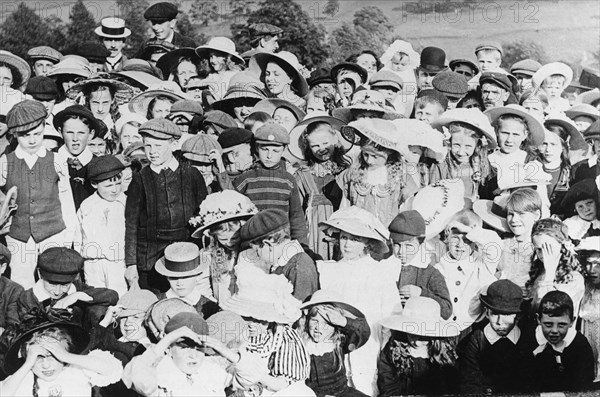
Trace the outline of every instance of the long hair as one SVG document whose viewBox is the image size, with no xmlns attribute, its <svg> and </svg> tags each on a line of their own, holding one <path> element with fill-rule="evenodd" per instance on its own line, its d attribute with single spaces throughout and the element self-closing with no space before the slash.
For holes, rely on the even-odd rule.
<svg viewBox="0 0 600 397">
<path fill-rule="evenodd" d="M 337 370 L 340 371 L 343 369 L 344 361 L 344 355 L 341 347 L 346 340 L 346 336 L 340 331 L 339 327 L 333 325 L 334 329 L 331 342 L 335 344 L 333 351 L 333 354 Z M 324 308 L 331 309 L 343 315 L 344 315 L 342 310 L 334 305 L 330 304 L 321 304 L 310 307 L 305 317 L 304 324 L 301 335 L 303 340 L 307 340 L 309 338 L 309 329 L 310 319 L 311 319 L 319 314 L 319 308 Z"/>
<path fill-rule="evenodd" d="M 0 67 L 4 67 L 10 70 L 12 77 L 13 80 L 10 87 L 13 88 L 18 88 L 17 85 L 19 85 L 23 83 L 21 74 L 16 67 L 8 63 L 0 61 Z"/>
<path fill-rule="evenodd" d="M 491 166 L 487 156 L 488 149 L 487 145 L 484 145 L 481 136 L 482 134 L 468 124 L 460 122 L 453 122 L 448 125 L 449 134 L 462 133 L 476 140 L 476 147 L 473 154 L 469 160 L 472 172 L 472 179 L 474 183 L 484 184 L 491 172 Z M 451 178 L 456 178 L 460 177 L 460 170 L 450 151 L 445 160 L 447 166 L 450 172 Z"/>
<path fill-rule="evenodd" d="M 531 140 L 531 135 L 527 124 L 524 119 L 516 115 L 510 114 L 504 114 L 495 120 L 492 125 L 497 133 L 502 122 L 506 120 L 514 120 L 520 123 L 523 127 L 526 137 L 523 141 L 521 145 L 520 149 L 530 152 Z"/>
<path fill-rule="evenodd" d="M 331 125 L 325 122 L 316 122 L 308 125 L 301 137 L 303 141 L 303 153 L 308 165 L 311 166 L 318 162 L 310 149 L 307 138 L 313 133 L 317 131 L 326 130 L 335 137 L 336 135 Z M 345 149 L 340 145 L 335 145 L 331 160 L 340 170 L 340 171 L 350 166 L 350 162 L 345 156 Z"/>
<path fill-rule="evenodd" d="M 568 134 L 563 127 L 556 125 L 551 125 L 546 129 L 558 137 L 561 147 L 561 153 L 560 157 L 561 161 L 560 166 L 561 169 L 566 169 L 570 170 L 571 166 L 569 158 L 569 149 L 568 145 L 566 141 L 569 135 Z M 544 162 L 539 148 L 535 148 L 534 153 L 539 161 L 543 164 Z"/>
</svg>

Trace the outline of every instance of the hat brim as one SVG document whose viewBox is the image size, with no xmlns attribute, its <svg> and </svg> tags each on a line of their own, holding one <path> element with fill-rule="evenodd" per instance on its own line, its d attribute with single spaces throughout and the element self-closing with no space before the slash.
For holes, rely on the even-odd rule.
<svg viewBox="0 0 600 397">
<path fill-rule="evenodd" d="M 548 64 L 544 65 L 532 76 L 532 84 L 535 88 L 539 88 L 546 78 L 556 74 L 564 76 L 565 80 L 564 87 L 568 87 L 571 83 L 573 79 L 573 71 L 568 65 L 558 62 Z"/>
<path fill-rule="evenodd" d="M 131 82 L 137 83 L 142 86 L 146 89 L 151 86 L 161 83 L 163 81 L 157 77 L 145 72 L 137 71 L 121 71 L 115 72 L 110 74 L 118 77 L 123 78 Z"/>
<path fill-rule="evenodd" d="M 183 272 L 178 272 L 172 271 L 166 268 L 165 264 L 165 260 L 164 256 L 162 257 L 156 262 L 155 267 L 156 272 L 167 277 L 189 277 L 199 275 L 205 273 L 209 271 L 209 264 L 207 260 L 202 260 L 202 253 L 201 251 L 199 261 L 199 265 L 195 268 L 191 270 Z"/>
<path fill-rule="evenodd" d="M 73 115 L 82 117 L 86 118 L 89 122 L 91 127 L 96 133 L 100 131 L 101 127 L 99 121 L 92 115 L 87 115 L 82 113 L 78 111 L 71 111 L 66 108 L 65 109 L 56 114 L 53 118 L 53 125 L 57 132 L 63 127 L 64 123 L 68 117 Z"/>
<path fill-rule="evenodd" d="M 442 319 L 436 320 L 400 315 L 392 315 L 381 320 L 381 325 L 389 329 L 420 336 L 437 337 L 452 337 L 460 335 L 459 325 L 456 323 Z"/>
<path fill-rule="evenodd" d="M 335 85 L 339 71 L 345 69 L 350 70 L 356 73 L 360 76 L 362 84 L 366 83 L 368 79 L 368 71 L 359 65 L 355 63 L 347 62 L 343 62 L 336 65 L 331 69 L 330 76 L 331 80 Z"/>
<path fill-rule="evenodd" d="M 543 143 L 545 136 L 545 129 L 542 123 L 530 114 L 522 110 L 504 106 L 504 107 L 493 108 L 489 109 L 484 112 L 489 117 L 492 124 L 501 116 L 509 114 L 515 115 L 524 119 L 528 127 L 531 145 L 538 146 Z"/>
<path fill-rule="evenodd" d="M 506 233 L 510 231 L 507 220 L 501 216 L 497 215 L 492 212 L 493 200 L 477 200 L 474 201 L 472 210 L 482 219 L 482 221 L 496 230 Z"/>
<path fill-rule="evenodd" d="M 193 59 L 197 62 L 200 62 L 200 58 L 197 54 L 194 48 L 188 47 L 181 48 L 175 49 L 165 54 L 157 61 L 156 65 L 162 72 L 165 79 L 168 79 L 169 75 L 176 65 L 176 62 L 182 57 L 188 57 Z"/>
<path fill-rule="evenodd" d="M 365 225 L 356 219 L 333 219 L 335 220 L 330 220 L 319 222 L 318 226 L 323 230 L 325 234 L 331 235 L 333 233 L 342 231 L 352 235 L 369 239 L 375 243 L 374 249 L 377 253 L 382 254 L 389 252 L 386 238 L 380 234 Z"/>
<path fill-rule="evenodd" d="M 95 34 L 103 38 L 111 38 L 115 39 L 124 38 L 122 39 L 129 37 L 132 33 L 130 29 L 126 28 L 124 28 L 124 33 L 116 35 L 111 35 L 103 32 L 102 30 L 102 26 L 98 26 L 94 31 Z"/>
<path fill-rule="evenodd" d="M 329 124 L 334 130 L 339 142 L 346 152 L 352 148 L 353 144 L 344 138 L 341 133 L 340 128 L 347 124 L 343 121 L 334 117 L 328 116 L 316 116 L 318 117 L 313 117 L 300 121 L 290 132 L 290 143 L 288 147 L 291 154 L 301 160 L 305 160 L 304 155 L 304 150 L 302 142 L 303 141 L 302 136 L 310 124 L 318 122 L 323 122 Z"/>
<path fill-rule="evenodd" d="M 215 101 L 212 105 L 212 110 L 220 110 L 233 116 L 233 110 L 237 101 L 244 100 L 248 103 L 252 103 L 252 107 L 262 100 L 266 99 L 266 96 L 248 90 L 244 92 L 244 96 L 230 97 L 228 98 L 226 97 L 218 101 Z"/>
<path fill-rule="evenodd" d="M 101 78 L 90 78 L 83 80 L 79 81 L 68 90 L 66 94 L 75 96 L 84 90 L 88 86 L 94 84 L 104 85 L 112 87 L 115 92 L 115 97 L 124 102 L 130 101 L 133 96 L 133 88 L 127 84 L 118 80 L 113 79 Z"/>
<path fill-rule="evenodd" d="M 353 306 L 349 304 L 329 299 L 319 299 L 313 300 L 311 299 L 300 306 L 301 310 L 310 308 L 310 307 L 321 304 L 331 304 L 339 308 L 357 318 L 365 318 L 365 315 L 359 310 Z"/>
<path fill-rule="evenodd" d="M 497 140 L 495 131 L 492 129 L 483 128 L 483 127 L 462 118 L 456 117 L 449 117 L 442 114 L 439 118 L 435 119 L 431 124 L 432 127 L 441 130 L 441 126 L 442 127 L 446 126 L 451 123 L 456 122 L 467 124 L 471 126 L 479 131 L 485 136 L 488 143 L 488 148 L 494 150 L 497 146 Z"/>
<path fill-rule="evenodd" d="M 594 114 L 584 111 L 570 110 L 566 110 L 568 111 L 565 111 L 566 116 L 573 120 L 578 117 L 579 117 L 583 116 L 588 117 L 596 121 L 600 119 L 600 115 L 596 114 Z"/>
<path fill-rule="evenodd" d="M 544 121 L 545 128 L 553 125 L 557 125 L 561 127 L 566 130 L 569 136 L 569 150 L 575 150 L 586 149 L 588 146 L 583 136 L 579 131 L 575 125 L 561 119 L 555 119 L 549 118 Z"/>
<path fill-rule="evenodd" d="M 575 100 L 575 103 L 578 103 L 591 104 L 600 99 L 600 90 L 596 89 L 592 89 L 594 90 L 587 91 L 581 94 L 579 94 Z"/>
<path fill-rule="evenodd" d="M 362 131 L 355 127 L 348 125 L 341 127 L 341 133 L 344 138 L 348 141 L 348 136 L 357 136 L 364 137 L 377 144 L 378 145 L 390 150 L 392 150 L 401 154 L 397 143 L 388 140 L 376 134 L 369 130 Z"/>
<path fill-rule="evenodd" d="M 72 67 L 61 67 L 49 72 L 46 76 L 49 77 L 54 77 L 64 75 L 72 75 L 85 78 L 89 78 L 91 75 L 91 73 L 87 73 L 84 71 L 80 69 Z"/>
<path fill-rule="evenodd" d="M 418 69 L 430 73 L 438 73 L 447 69 L 446 65 L 442 67 L 434 65 L 419 65 Z"/>
<path fill-rule="evenodd" d="M 203 236 L 207 236 L 208 230 L 212 227 L 219 224 L 230 221 L 239 220 L 247 220 L 256 214 L 254 213 L 250 213 L 248 214 L 238 214 L 226 216 L 218 220 L 209 223 L 197 229 L 192 233 L 191 237 L 199 239 Z"/>
<path fill-rule="evenodd" d="M 454 71 L 454 67 L 459 65 L 464 64 L 468 66 L 475 71 L 474 75 L 477 75 L 479 72 L 479 67 L 473 62 L 469 60 L 465 59 L 455 59 L 449 62 L 449 68 L 453 71 Z"/>
<path fill-rule="evenodd" d="M 126 167 L 122 165 L 122 168 L 117 169 L 106 172 L 96 176 L 89 176 L 90 181 L 94 183 L 101 182 L 112 178 L 120 174 Z"/>
<path fill-rule="evenodd" d="M 250 317 L 257 320 L 280 323 L 281 324 L 289 324 L 293 323 L 299 319 L 301 313 L 298 311 L 297 315 L 291 316 L 280 313 L 276 310 L 274 303 L 249 300 L 240 298 L 239 295 L 234 295 L 220 303 L 222 309 L 225 310 L 231 311 L 243 317 Z"/>
<path fill-rule="evenodd" d="M 207 59 L 211 51 L 219 52 L 225 54 L 230 55 L 236 63 L 241 65 L 245 65 L 245 61 L 238 53 L 230 52 L 226 51 L 222 49 L 206 45 L 196 47 L 195 51 L 196 55 L 201 58 Z"/>
<path fill-rule="evenodd" d="M 16 69 L 19 74 L 18 78 L 13 77 L 14 88 L 24 92 L 28 81 L 31 76 L 31 69 L 29 65 L 26 61 L 19 57 L 11 53 L 5 52 L 0 52 L 0 62 L 3 62 L 12 66 Z"/>
<path fill-rule="evenodd" d="M 309 87 L 307 81 L 295 67 L 286 60 L 282 58 L 275 53 L 259 52 L 252 57 L 249 62 L 249 69 L 256 71 L 256 66 L 260 71 L 261 76 L 265 70 L 268 63 L 271 62 L 275 62 L 285 70 L 288 74 L 292 74 L 292 86 L 296 89 L 297 93 L 300 97 L 304 97 L 309 92 Z"/>
<path fill-rule="evenodd" d="M 136 96 L 129 101 L 128 109 L 132 112 L 140 114 L 145 117 L 147 115 L 149 103 L 155 98 L 159 96 L 164 96 L 170 99 L 174 102 L 181 100 L 185 100 L 186 98 L 172 92 L 164 90 L 150 90 L 141 93 Z"/>
<path fill-rule="evenodd" d="M 520 307 L 516 307 L 510 308 L 497 306 L 490 302 L 489 301 L 487 296 L 482 294 L 480 294 L 479 298 L 483 305 L 493 311 L 500 314 L 508 315 L 513 314 L 517 314 L 522 312 L 521 305 L 518 306 Z"/>
<path fill-rule="evenodd" d="M 267 98 L 260 101 L 253 107 L 252 111 L 254 112 L 261 111 L 273 116 L 275 110 L 281 107 L 284 107 L 292 111 L 296 117 L 298 121 L 303 120 L 306 115 L 304 111 L 297 106 L 287 100 L 275 98 Z"/>
<path fill-rule="evenodd" d="M 357 104 L 349 106 L 333 109 L 332 113 L 333 117 L 337 118 L 347 123 L 357 120 L 353 112 L 360 111 L 366 111 L 377 112 L 381 113 L 381 119 L 388 120 L 393 120 L 401 118 L 406 118 L 401 114 L 396 112 L 390 111 L 375 105 L 367 104 Z"/>
</svg>

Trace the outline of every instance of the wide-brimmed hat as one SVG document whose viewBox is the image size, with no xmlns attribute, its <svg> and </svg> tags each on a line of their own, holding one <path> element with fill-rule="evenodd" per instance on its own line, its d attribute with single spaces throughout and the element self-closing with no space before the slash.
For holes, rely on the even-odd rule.
<svg viewBox="0 0 600 397">
<path fill-rule="evenodd" d="M 259 320 L 284 324 L 291 324 L 300 318 L 301 314 L 300 308 L 301 302 L 292 296 L 293 286 L 284 275 L 268 274 L 253 264 L 244 264 L 237 265 L 235 269 L 237 280 L 237 292 L 228 299 L 223 300 L 220 304 L 221 308 L 238 314 L 243 317 L 248 317 Z"/>
<path fill-rule="evenodd" d="M 191 219 L 190 222 L 193 226 L 198 228 L 192 234 L 192 238 L 201 238 L 202 235 L 207 235 L 208 229 L 211 227 L 221 223 L 236 220 L 245 220 L 250 218 L 258 212 L 257 208 L 248 197 L 234 190 L 225 190 L 220 192 L 209 194 L 200 204 L 198 216 Z"/>
<path fill-rule="evenodd" d="M 300 309 L 307 309 L 316 305 L 323 304 L 330 304 L 335 306 L 344 311 L 346 317 L 365 318 L 365 315 L 360 310 L 349 304 L 344 302 L 344 298 L 334 291 L 322 289 L 313 293 L 300 307 Z"/>
<path fill-rule="evenodd" d="M 596 205 L 600 204 L 600 193 L 594 179 L 584 179 L 574 184 L 566 193 L 561 202 L 561 206 L 564 210 L 566 214 L 571 214 L 575 212 L 575 206 L 578 201 L 590 199 L 595 199 Z"/>
<path fill-rule="evenodd" d="M 388 252 L 387 242 L 390 234 L 388 230 L 375 215 L 363 209 L 356 206 L 351 206 L 342 208 L 336 211 L 325 221 L 319 222 L 319 227 L 327 234 L 331 234 L 334 232 L 343 231 L 352 235 L 369 239 L 375 242 L 375 251 L 382 254 Z"/>
<path fill-rule="evenodd" d="M 492 125 L 499 117 L 508 114 L 517 116 L 523 119 L 527 126 L 529 131 L 529 136 L 531 145 L 538 146 L 542 144 L 544 140 L 544 127 L 540 121 L 536 117 L 532 115 L 522 106 L 514 104 L 510 104 L 505 106 L 488 109 L 484 112 L 489 118 Z"/>
<path fill-rule="evenodd" d="M 333 109 L 332 114 L 335 117 L 348 123 L 355 120 L 356 111 L 369 111 L 379 113 L 381 118 L 387 120 L 391 120 L 400 118 L 404 118 L 404 116 L 396 112 L 390 107 L 386 106 L 385 98 L 382 93 L 372 90 L 362 90 L 354 92 L 350 106 Z"/>
<path fill-rule="evenodd" d="M 478 109 L 460 108 L 454 108 L 446 111 L 438 118 L 431 123 L 431 126 L 438 129 L 443 132 L 442 128 L 447 127 L 450 123 L 457 122 L 468 124 L 478 130 L 485 139 L 485 141 L 489 149 L 495 149 L 497 146 L 496 134 L 487 116 Z"/>
<path fill-rule="evenodd" d="M 141 93 L 131 99 L 128 106 L 130 111 L 146 116 L 150 102 L 155 98 L 159 96 L 163 96 L 168 98 L 175 102 L 186 99 L 185 95 L 177 84 L 178 83 L 165 81 L 153 86 L 149 87 L 147 91 Z"/>
<path fill-rule="evenodd" d="M 569 136 L 568 143 L 570 150 L 576 150 L 587 149 L 588 146 L 584 139 L 582 133 L 578 129 L 575 123 L 562 112 L 557 112 L 548 115 L 544 122 L 544 127 L 549 128 L 554 125 L 562 127 Z"/>
<path fill-rule="evenodd" d="M 578 95 L 575 100 L 575 103 L 581 103 L 593 105 L 596 101 L 600 100 L 600 89 L 596 88 L 592 89 L 594 90 L 587 91 Z"/>
<path fill-rule="evenodd" d="M 409 298 L 402 308 L 402 304 L 398 304 L 393 310 L 392 315 L 381 320 L 382 326 L 394 330 L 414 335 L 430 337 L 453 337 L 459 335 L 460 331 L 458 324 L 445 320 L 441 316 L 441 309 L 439 303 L 431 298 L 419 296 Z"/>
<path fill-rule="evenodd" d="M 486 224 L 501 232 L 510 232 L 508 223 L 506 219 L 507 213 L 506 205 L 509 195 L 503 195 L 501 196 L 497 196 L 492 200 L 476 200 L 473 204 L 473 210 L 482 220 Z"/>
<path fill-rule="evenodd" d="M 3 62 L 9 65 L 13 66 L 12 72 L 17 72 L 17 75 L 13 75 L 13 81 L 11 85 L 12 87 L 20 90 L 24 90 L 31 75 L 31 69 L 29 65 L 25 60 L 18 56 L 8 51 L 0 50 L 0 62 Z"/>
<path fill-rule="evenodd" d="M 330 76 L 334 83 L 338 82 L 337 81 L 337 77 L 338 73 L 342 70 L 349 70 L 358 74 L 361 80 L 362 84 L 366 83 L 368 79 L 368 73 L 366 69 L 355 63 L 349 62 L 342 62 L 337 64 L 332 68 L 330 72 Z"/>
<path fill-rule="evenodd" d="M 402 141 L 407 146 L 418 146 L 424 149 L 423 155 L 440 162 L 447 154 L 447 149 L 444 145 L 444 136 L 434 129 L 430 125 L 423 121 L 414 119 L 397 119 L 392 121 L 396 129 L 396 137 L 398 141 Z"/>
<path fill-rule="evenodd" d="M 387 120 L 371 118 L 362 118 L 351 122 L 346 126 L 341 127 L 342 136 L 347 140 L 354 143 L 358 143 L 356 137 L 363 137 L 371 141 L 380 146 L 397 152 L 404 155 L 408 150 L 408 145 L 398 135 L 395 124 L 391 120 Z"/>
<path fill-rule="evenodd" d="M 520 313 L 523 300 L 523 293 L 521 288 L 513 282 L 509 280 L 504 279 L 502 280 L 497 280 L 488 286 L 486 294 L 480 294 L 479 298 L 483 305 L 496 313 L 503 314 L 513 314 Z"/>
<path fill-rule="evenodd" d="M 293 53 L 286 51 L 282 51 L 278 53 L 271 53 L 263 52 L 255 54 L 249 61 L 249 69 L 262 76 L 264 73 L 269 62 L 274 62 L 284 69 L 292 79 L 291 86 L 295 88 L 299 96 L 303 97 L 308 93 L 309 87 L 305 78 L 301 72 L 304 68 Z"/>
<path fill-rule="evenodd" d="M 583 133 L 583 135 L 586 140 L 586 141 L 592 139 L 599 139 L 600 137 L 600 120 L 597 120 L 588 127 Z"/>
<path fill-rule="evenodd" d="M 233 108 L 242 102 L 254 106 L 262 100 L 267 98 L 267 93 L 265 92 L 263 83 L 250 71 L 243 71 L 235 74 L 229 82 L 229 85 L 224 96 L 221 100 L 216 101 L 212 104 L 212 108 L 223 111 L 233 116 Z"/>
<path fill-rule="evenodd" d="M 589 104 L 585 103 L 581 103 L 573 106 L 566 111 L 565 112 L 566 116 L 573 120 L 574 119 L 580 116 L 585 116 L 590 118 L 595 121 L 600 119 L 600 111 L 595 107 Z"/>
<path fill-rule="evenodd" d="M 115 98 L 120 105 L 129 101 L 130 101 L 133 96 L 134 92 L 133 88 L 129 85 L 121 81 L 112 78 L 107 74 L 104 75 L 96 76 L 79 81 L 68 90 L 67 94 L 70 96 L 75 96 L 87 89 L 85 88 L 94 85 L 101 85 L 111 87 L 115 94 Z"/>
<path fill-rule="evenodd" d="M 199 63 L 200 59 L 193 48 L 189 47 L 185 47 L 181 48 L 175 49 L 165 54 L 157 61 L 156 65 L 162 72 L 165 79 L 167 79 L 176 66 L 178 61 L 182 58 L 188 58 L 192 59 L 194 63 Z"/>
<path fill-rule="evenodd" d="M 208 59 L 210 52 L 213 51 L 224 53 L 231 56 L 233 61 L 239 64 L 244 65 L 245 63 L 242 57 L 240 56 L 235 47 L 235 43 L 230 39 L 226 37 L 218 36 L 220 37 L 215 37 L 209 40 L 205 45 L 199 46 L 195 49 L 196 54 L 201 58 Z"/>
<path fill-rule="evenodd" d="M 53 77 L 63 75 L 72 75 L 80 77 L 87 78 L 91 77 L 92 73 L 90 66 L 89 61 L 82 57 L 77 55 L 65 55 L 63 59 L 52 67 L 48 73 L 46 77 Z"/>
<path fill-rule="evenodd" d="M 306 115 L 304 111 L 297 106 L 287 100 L 275 98 L 268 98 L 261 100 L 254 105 L 252 112 L 264 112 L 273 117 L 275 110 L 281 107 L 285 108 L 291 111 L 296 117 L 298 121 L 303 120 Z"/>
<path fill-rule="evenodd" d="M 101 20 L 101 26 L 97 27 L 94 31 L 95 34 L 103 38 L 122 39 L 131 36 L 131 30 L 125 27 L 125 20 L 115 17 L 108 17 Z"/>
<path fill-rule="evenodd" d="M 155 265 L 155 269 L 158 273 L 167 277 L 188 277 L 198 275 L 208 271 L 210 259 L 210 254 L 205 251 L 201 251 L 196 244 L 187 242 L 177 242 L 166 247 L 164 251 L 164 256 L 159 259 Z"/>
<path fill-rule="evenodd" d="M 81 105 L 72 105 L 67 107 L 58 113 L 53 117 L 53 125 L 56 130 L 62 129 L 64 123 L 68 117 L 73 116 L 83 117 L 89 121 L 90 129 L 97 132 L 101 129 L 99 122 L 94 116 L 92 112 L 87 108 Z"/>
<path fill-rule="evenodd" d="M 563 63 L 559 62 L 553 62 L 544 65 L 533 74 L 532 79 L 532 84 L 535 89 L 540 88 L 545 79 L 553 75 L 561 75 L 565 77 L 564 87 L 566 87 L 570 84 L 573 79 L 573 70 L 567 65 Z"/>
<path fill-rule="evenodd" d="M 149 87 L 157 84 L 161 84 L 162 80 L 155 76 L 151 74 L 145 72 L 139 71 L 126 71 L 122 70 L 118 72 L 111 72 L 110 75 L 116 78 L 124 81 L 128 84 L 134 86 L 141 87 L 141 90 L 144 91 Z"/>
<path fill-rule="evenodd" d="M 303 120 L 298 123 L 290 132 L 290 143 L 288 147 L 290 151 L 290 153 L 299 159 L 304 160 L 304 152 L 306 148 L 304 133 L 310 124 L 317 123 L 326 123 L 330 125 L 338 138 L 339 144 L 347 151 L 354 145 L 342 137 L 340 130 L 346 123 L 334 117 L 330 116 L 325 112 L 314 111 L 306 115 Z"/>
</svg>

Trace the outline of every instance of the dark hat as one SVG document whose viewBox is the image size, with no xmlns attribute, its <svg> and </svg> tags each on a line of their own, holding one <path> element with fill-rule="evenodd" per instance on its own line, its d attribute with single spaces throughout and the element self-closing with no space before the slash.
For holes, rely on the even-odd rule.
<svg viewBox="0 0 600 397">
<path fill-rule="evenodd" d="M 496 50 L 500 52 L 500 55 L 504 54 L 503 53 L 502 47 L 500 43 L 495 41 L 487 41 L 477 45 L 475 50 L 475 54 L 482 50 Z"/>
<path fill-rule="evenodd" d="M 250 143 L 254 135 L 251 131 L 241 128 L 234 127 L 223 130 L 217 139 L 222 148 L 224 153 L 231 151 L 235 146 L 246 143 Z"/>
<path fill-rule="evenodd" d="M 146 9 L 143 15 L 146 20 L 169 21 L 175 19 L 178 13 L 177 6 L 171 3 L 165 2 L 161 2 L 153 5 Z"/>
<path fill-rule="evenodd" d="M 47 249 L 38 256 L 37 266 L 41 278 L 49 282 L 65 284 L 73 282 L 83 268 L 84 260 L 78 252 L 72 249 L 63 247 L 52 247 Z"/>
<path fill-rule="evenodd" d="M 104 155 L 102 156 L 94 157 L 88 165 L 88 178 L 93 182 L 100 182 L 111 178 L 122 172 L 125 167 L 119 159 L 113 155 Z"/>
<path fill-rule="evenodd" d="M 474 72 L 474 75 L 479 73 L 479 69 L 475 62 L 472 61 L 467 59 L 454 59 L 449 62 L 449 67 L 453 72 L 455 68 L 460 65 L 466 65 L 471 68 Z"/>
<path fill-rule="evenodd" d="M 349 62 L 342 62 L 337 64 L 331 69 L 330 76 L 333 81 L 336 82 L 338 73 L 343 70 L 350 70 L 357 73 L 360 77 L 363 84 L 367 82 L 368 78 L 368 73 L 366 69 L 355 63 Z"/>
<path fill-rule="evenodd" d="M 446 67 L 445 63 L 446 57 L 445 51 L 440 48 L 434 47 L 427 47 L 422 50 L 420 57 L 420 63 L 419 68 L 424 71 L 434 73 L 439 72 L 445 69 Z"/>
<path fill-rule="evenodd" d="M 26 132 L 31 130 L 37 127 L 44 122 L 48 114 L 44 105 L 38 101 L 32 100 L 23 100 L 12 107 L 8 112 L 6 116 L 6 123 L 10 131 L 14 134 Z"/>
<path fill-rule="evenodd" d="M 575 206 L 578 201 L 593 199 L 596 201 L 596 205 L 600 204 L 599 197 L 600 194 L 596 185 L 594 179 L 584 179 L 572 185 L 563 198 L 560 206 L 565 210 L 567 215 L 572 214 L 575 210 Z"/>
<path fill-rule="evenodd" d="M 90 42 L 85 42 L 79 46 L 77 50 L 77 54 L 85 58 L 90 62 L 98 63 L 102 63 L 106 62 L 106 58 L 110 56 L 110 51 L 102 43 L 94 41 L 88 41 Z"/>
<path fill-rule="evenodd" d="M 398 243 L 409 240 L 415 237 L 424 237 L 426 232 L 426 225 L 423 217 L 417 210 L 408 210 L 400 213 L 393 219 L 388 228 L 390 232 L 390 237 L 394 243 Z"/>
<path fill-rule="evenodd" d="M 417 98 L 425 97 L 429 97 L 437 101 L 443 107 L 444 111 L 448 108 L 448 100 L 446 96 L 440 92 L 434 89 L 423 89 L 425 90 L 420 90 L 417 95 Z"/>
<path fill-rule="evenodd" d="M 196 101 L 188 100 L 179 100 L 172 104 L 170 111 L 170 115 L 179 112 L 183 112 L 190 113 L 196 115 L 203 115 L 204 111 L 200 103 Z"/>
<path fill-rule="evenodd" d="M 325 68 L 319 68 L 312 71 L 309 78 L 307 80 L 308 86 L 309 84 L 310 89 L 319 84 L 335 84 L 335 82 L 332 78 L 329 70 Z"/>
<path fill-rule="evenodd" d="M 399 91 L 401 90 L 404 84 L 403 80 L 398 74 L 388 70 L 380 70 L 374 74 L 371 78 L 369 83 L 371 88 L 380 87 L 391 87 L 395 88 Z"/>
<path fill-rule="evenodd" d="M 159 53 L 167 53 L 174 50 L 180 47 L 176 45 L 164 40 L 153 39 L 148 41 L 143 45 L 141 54 L 139 54 L 140 58 L 144 60 L 150 60 L 152 54 Z"/>
<path fill-rule="evenodd" d="M 264 36 L 268 35 L 271 36 L 278 35 L 283 33 L 283 29 L 273 25 L 266 23 L 254 23 L 249 26 L 250 31 L 253 36 Z"/>
<path fill-rule="evenodd" d="M 166 54 L 160 57 L 160 59 L 156 62 L 156 66 L 161 70 L 163 75 L 165 79 L 169 78 L 170 73 L 176 70 L 177 67 L 183 58 L 191 59 L 193 64 L 198 65 L 200 59 L 196 53 L 194 48 L 188 47 L 183 47 L 172 50 Z"/>
<path fill-rule="evenodd" d="M 0 243 L 0 264 L 2 263 L 6 263 L 10 264 L 12 256 L 11 252 L 10 251 L 5 245 Z"/>
<path fill-rule="evenodd" d="M 266 209 L 253 216 L 244 224 L 240 230 L 240 237 L 242 244 L 246 245 L 250 242 L 259 240 L 290 226 L 288 214 L 282 210 L 278 209 Z"/>
<path fill-rule="evenodd" d="M 480 77 L 479 81 L 480 87 L 485 83 L 490 83 L 495 85 L 509 92 L 512 92 L 512 83 L 507 75 L 503 73 L 497 72 L 483 72 Z"/>
<path fill-rule="evenodd" d="M 206 113 L 205 118 L 203 122 L 204 125 L 210 125 L 214 127 L 217 131 L 219 133 L 228 128 L 235 127 L 239 126 L 231 116 L 224 112 L 219 110 L 212 110 Z"/>
<path fill-rule="evenodd" d="M 257 129 L 254 135 L 255 142 L 265 144 L 283 145 L 287 145 L 290 143 L 290 139 L 288 131 L 282 126 L 278 124 L 272 123 L 266 123 Z"/>
<path fill-rule="evenodd" d="M 182 135 L 181 131 L 177 125 L 171 121 L 164 118 L 156 118 L 158 119 L 153 119 L 141 125 L 138 131 L 140 135 L 145 136 L 149 136 L 158 139 L 166 140 L 172 138 L 178 139 Z"/>
<path fill-rule="evenodd" d="M 35 99 L 39 101 L 47 101 L 56 100 L 58 97 L 58 89 L 55 81 L 49 77 L 43 76 L 38 76 L 31 78 L 28 82 L 27 87 L 24 93 L 31 95 Z"/>
<path fill-rule="evenodd" d="M 452 99 L 461 99 L 468 91 L 468 80 L 464 75 L 448 70 L 438 73 L 432 80 L 432 86 L 441 93 Z"/>
<path fill-rule="evenodd" d="M 77 116 L 85 118 L 89 121 L 90 125 L 90 129 L 94 130 L 97 134 L 102 128 L 98 120 L 97 120 L 89 109 L 81 105 L 73 105 L 66 108 L 55 115 L 53 119 L 53 124 L 54 128 L 59 132 L 62 128 L 65 121 L 70 116 Z"/>
<path fill-rule="evenodd" d="M 166 334 L 168 334 L 182 327 L 187 327 L 200 336 L 204 336 L 209 335 L 209 326 L 200 313 L 181 312 L 174 315 L 166 324 L 164 330 Z M 190 346 L 198 345 L 197 342 L 184 338 L 183 343 Z"/>
<path fill-rule="evenodd" d="M 33 61 L 41 59 L 48 60 L 52 62 L 57 63 L 62 59 L 63 55 L 58 51 L 48 46 L 38 46 L 28 50 L 27 54 Z"/>
<path fill-rule="evenodd" d="M 540 63 L 532 59 L 526 59 L 517 62 L 512 65 L 509 72 L 513 75 L 517 73 L 532 76 L 543 66 Z"/>
<path fill-rule="evenodd" d="M 597 120 L 588 127 L 583 133 L 583 135 L 586 140 L 591 139 L 600 139 L 600 119 L 598 120 Z"/>
<path fill-rule="evenodd" d="M 521 288 L 513 282 L 506 279 L 498 280 L 489 285 L 486 295 L 480 294 L 479 298 L 483 305 L 493 311 L 500 314 L 515 314 L 521 312 L 521 307 L 523 300 L 523 293 Z"/>
</svg>

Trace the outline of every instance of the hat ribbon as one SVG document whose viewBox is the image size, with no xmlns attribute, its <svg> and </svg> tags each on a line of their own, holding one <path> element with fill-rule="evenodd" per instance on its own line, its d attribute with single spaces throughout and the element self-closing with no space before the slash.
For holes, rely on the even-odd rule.
<svg viewBox="0 0 600 397">
<path fill-rule="evenodd" d="M 198 266 L 199 262 L 199 257 L 196 257 L 190 260 L 184 261 L 174 261 L 169 259 L 165 257 L 165 268 L 170 271 L 175 272 L 184 272 L 189 271 L 194 269 Z"/>
<path fill-rule="evenodd" d="M 493 214 L 500 217 L 505 218 L 507 217 L 507 209 L 503 206 L 493 201 L 491 209 L 492 214 Z"/>
<path fill-rule="evenodd" d="M 120 35 L 125 33 L 125 27 L 117 28 L 113 28 L 107 27 L 103 25 L 101 30 L 104 34 L 111 35 Z"/>
</svg>

